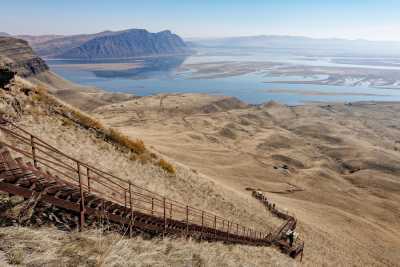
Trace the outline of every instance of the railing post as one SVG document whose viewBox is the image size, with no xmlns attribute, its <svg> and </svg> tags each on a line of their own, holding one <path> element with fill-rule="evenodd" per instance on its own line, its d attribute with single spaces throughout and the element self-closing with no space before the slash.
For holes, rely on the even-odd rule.
<svg viewBox="0 0 400 267">
<path fill-rule="evenodd" d="M 215 214 L 214 219 L 214 238 L 216 238 L 217 232 L 217 217 Z"/>
<path fill-rule="evenodd" d="M 229 239 L 230 223 L 230 221 L 228 221 L 227 230 L 227 238 Z"/>
<path fill-rule="evenodd" d="M 38 166 L 36 158 L 36 150 L 35 146 L 34 137 L 33 135 L 30 135 L 31 143 L 32 156 L 33 160 L 33 164 L 36 169 Z"/>
<path fill-rule="evenodd" d="M 91 192 L 90 179 L 90 169 L 87 167 L 86 166 L 87 172 L 87 180 L 88 192 L 90 193 Z"/>
<path fill-rule="evenodd" d="M 130 213 L 130 218 L 129 233 L 130 237 L 132 237 L 132 233 L 133 233 L 132 229 L 133 225 L 133 212 L 132 195 L 131 183 L 129 180 L 129 197 Z"/>
<path fill-rule="evenodd" d="M 204 238 L 203 237 L 204 227 L 204 211 L 202 211 L 201 220 L 201 238 L 200 239 Z"/>
<path fill-rule="evenodd" d="M 80 165 L 78 161 L 77 163 L 77 173 L 79 181 L 80 197 L 80 214 L 79 227 L 79 231 L 83 231 L 84 227 L 85 217 L 84 211 L 85 213 L 84 200 L 84 196 L 82 179 L 80 171 Z"/>
<path fill-rule="evenodd" d="M 236 235 L 240 234 L 239 233 L 239 224 L 237 223 Z"/>
<path fill-rule="evenodd" d="M 163 211 L 164 223 L 163 238 L 166 232 L 167 223 L 166 222 L 166 199 L 167 198 L 163 197 Z"/>
<path fill-rule="evenodd" d="M 186 209 L 186 235 L 188 238 L 189 234 L 189 207 L 187 204 Z"/>
<path fill-rule="evenodd" d="M 127 192 L 124 188 L 124 206 L 126 210 L 127 207 Z"/>
<path fill-rule="evenodd" d="M 154 199 L 152 196 L 151 201 L 151 214 L 154 215 Z"/>
<path fill-rule="evenodd" d="M 170 204 L 170 220 L 172 220 L 172 201 Z"/>
</svg>

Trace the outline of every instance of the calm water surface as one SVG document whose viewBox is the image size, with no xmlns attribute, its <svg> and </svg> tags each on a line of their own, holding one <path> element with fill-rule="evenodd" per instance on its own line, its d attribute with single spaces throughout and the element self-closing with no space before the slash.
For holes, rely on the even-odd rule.
<svg viewBox="0 0 400 267">
<path fill-rule="evenodd" d="M 336 86 L 304 84 L 264 83 L 265 81 L 290 80 L 305 80 L 305 77 L 266 77 L 264 72 L 257 72 L 236 76 L 212 79 L 192 79 L 190 71 L 183 72 L 177 70 L 184 64 L 215 62 L 222 61 L 259 61 L 278 62 L 288 64 L 324 66 L 379 68 L 400 69 L 400 67 L 369 66 L 334 63 L 331 58 L 298 56 L 286 51 L 270 51 L 266 50 L 256 51 L 230 50 L 214 49 L 199 51 L 197 55 L 186 57 L 167 57 L 140 59 L 87 61 L 65 60 L 49 60 L 48 63 L 53 71 L 67 79 L 80 84 L 95 86 L 113 92 L 124 92 L 142 96 L 160 93 L 179 93 L 192 92 L 227 95 L 236 97 L 251 104 L 258 104 L 272 100 L 291 105 L 296 105 L 314 101 L 331 102 L 380 101 L 400 101 L 400 90 L 390 89 L 380 89 L 369 87 Z M 91 70 L 77 66 L 71 66 L 71 64 L 116 63 L 134 63 L 143 62 L 143 67 L 136 69 L 114 70 Z M 320 95 L 304 94 L 305 91 L 329 93 L 330 95 Z M 276 94 L 276 90 L 285 90 Z M 356 95 L 358 94 L 370 94 L 368 95 Z"/>
</svg>

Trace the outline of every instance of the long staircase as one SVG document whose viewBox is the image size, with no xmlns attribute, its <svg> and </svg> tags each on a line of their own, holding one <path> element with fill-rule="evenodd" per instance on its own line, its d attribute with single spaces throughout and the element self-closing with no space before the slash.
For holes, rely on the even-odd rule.
<svg viewBox="0 0 400 267">
<path fill-rule="evenodd" d="M 124 227 L 130 235 L 140 232 L 152 235 L 193 237 L 194 239 L 257 246 L 270 246 L 277 243 L 281 239 L 283 229 L 279 229 L 271 233 L 265 233 L 239 224 L 214 214 L 168 198 L 153 192 L 87 164 L 67 155 L 44 141 L 5 119 L 0 119 L 0 191 L 13 195 L 18 195 L 35 203 L 39 201 L 57 208 L 63 212 L 81 230 L 97 221 L 105 219 L 111 223 Z"/>
<path fill-rule="evenodd" d="M 252 196 L 259 200 L 266 208 L 270 212 L 275 216 L 285 221 L 281 226 L 271 233 L 267 235 L 267 239 L 271 241 L 271 243 L 279 248 L 283 253 L 287 254 L 293 258 L 295 258 L 299 255 L 301 256 L 300 261 L 302 261 L 304 250 L 304 241 L 299 238 L 294 238 L 293 242 L 291 243 L 288 238 L 288 233 L 293 234 L 296 228 L 297 224 L 297 220 L 294 215 L 290 215 L 290 214 L 286 212 L 281 210 L 264 195 L 261 191 L 253 190 L 252 192 Z"/>
</svg>

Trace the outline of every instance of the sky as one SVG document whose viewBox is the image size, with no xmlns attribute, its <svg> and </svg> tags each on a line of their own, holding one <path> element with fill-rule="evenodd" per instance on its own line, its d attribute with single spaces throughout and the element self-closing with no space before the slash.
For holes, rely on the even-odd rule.
<svg viewBox="0 0 400 267">
<path fill-rule="evenodd" d="M 155 32 L 167 29 L 185 38 L 194 37 L 217 37 L 263 35 L 297 35 L 321 38 L 337 38 L 400 41 L 400 0 L 145 0 L 29 0 L 0 0 L 1 21 L 0 26 L 0 32 L 6 32 L 12 34 L 30 34 L 34 35 L 51 34 L 60 34 L 65 35 L 81 33 L 93 33 L 106 30 L 119 30 L 133 28 L 142 28 Z"/>
</svg>

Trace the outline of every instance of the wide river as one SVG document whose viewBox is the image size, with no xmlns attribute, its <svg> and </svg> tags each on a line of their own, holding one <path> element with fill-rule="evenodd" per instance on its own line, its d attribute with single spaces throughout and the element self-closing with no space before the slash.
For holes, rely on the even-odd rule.
<svg viewBox="0 0 400 267">
<path fill-rule="evenodd" d="M 46 60 L 52 70 L 64 78 L 83 85 L 95 86 L 111 92 L 123 92 L 143 96 L 161 93 L 181 93 L 192 92 L 227 95 L 236 97 L 248 103 L 258 104 L 272 100 L 291 105 L 296 105 L 311 102 L 345 102 L 368 101 L 400 101 L 400 89 L 378 88 L 370 86 L 326 85 L 293 83 L 293 81 L 300 80 L 320 79 L 325 77 L 305 76 L 269 76 L 265 69 L 251 69 L 251 63 L 258 64 L 263 62 L 285 64 L 295 66 L 313 66 L 349 68 L 380 69 L 400 70 L 398 66 L 343 64 L 336 63 L 331 57 L 318 57 L 300 56 L 288 51 L 270 51 L 266 49 L 256 50 L 200 49 L 197 54 L 190 56 L 131 59 L 85 61 L 81 60 Z M 196 76 L 195 67 L 197 72 L 203 65 L 234 62 L 245 63 L 247 71 L 234 72 L 239 69 L 226 69 L 225 75 L 213 76 L 212 68 L 207 70 L 207 75 Z"/>
</svg>

